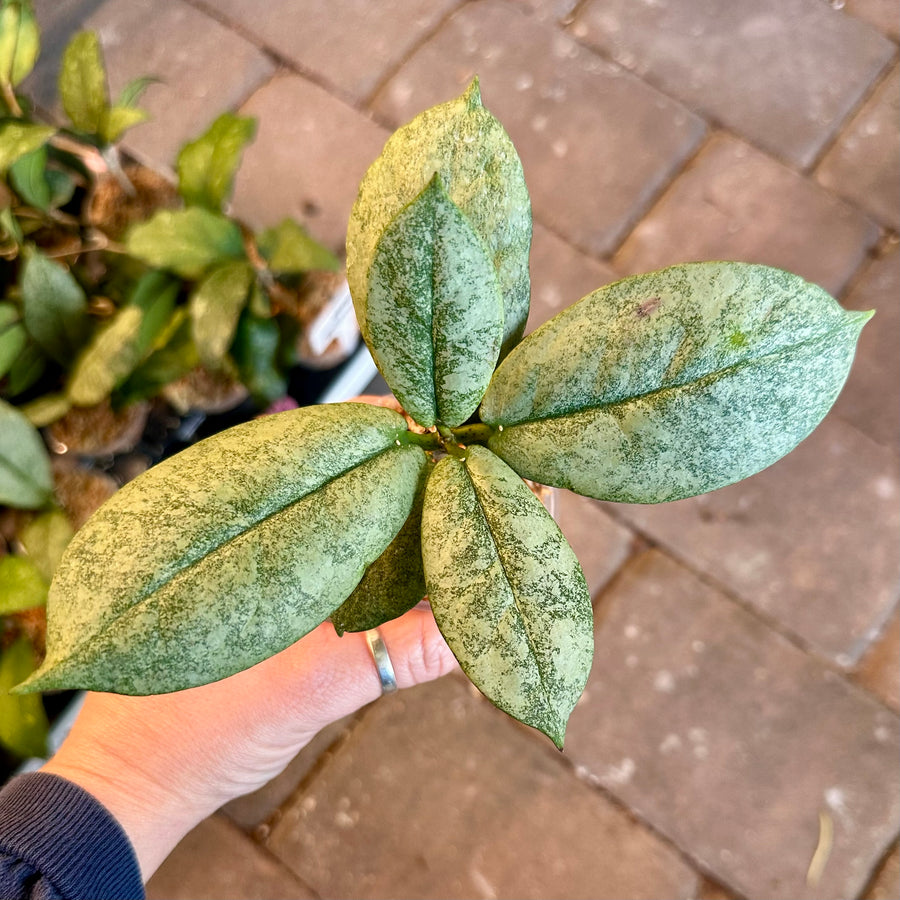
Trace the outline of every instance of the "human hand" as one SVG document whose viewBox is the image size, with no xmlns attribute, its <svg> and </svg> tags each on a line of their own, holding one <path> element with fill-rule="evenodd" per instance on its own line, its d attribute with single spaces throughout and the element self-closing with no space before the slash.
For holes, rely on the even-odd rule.
<svg viewBox="0 0 900 900">
<path fill-rule="evenodd" d="M 43 770 L 64 777 L 86 789 L 115 816 L 133 843 L 145 881 L 189 829 L 229 800 L 258 788 L 283 770 L 300 749 L 322 728 L 381 696 L 381 682 L 364 634 L 338 635 L 327 621 L 289 648 L 251 668 L 219 682 L 175 693 L 142 697 L 89 693 L 70 735 Z M 439 632 L 427 603 L 378 629 L 392 661 L 400 689 L 441 677 L 457 665 Z"/>
</svg>

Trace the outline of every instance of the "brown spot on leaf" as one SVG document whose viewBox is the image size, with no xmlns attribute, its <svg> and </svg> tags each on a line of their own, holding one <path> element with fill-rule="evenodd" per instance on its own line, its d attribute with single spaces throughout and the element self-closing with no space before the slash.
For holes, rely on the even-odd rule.
<svg viewBox="0 0 900 900">
<path fill-rule="evenodd" d="M 661 297 L 656 296 L 647 299 L 641 302 L 636 308 L 635 313 L 638 318 L 646 318 L 653 314 L 659 307 L 662 301 Z"/>
</svg>

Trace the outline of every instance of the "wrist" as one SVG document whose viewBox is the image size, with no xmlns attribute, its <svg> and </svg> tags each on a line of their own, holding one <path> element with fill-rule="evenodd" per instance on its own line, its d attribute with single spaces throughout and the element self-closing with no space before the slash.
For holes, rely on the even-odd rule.
<svg viewBox="0 0 900 900">
<path fill-rule="evenodd" d="M 42 771 L 62 777 L 87 791 L 115 818 L 127 836 L 135 852 L 145 882 L 180 840 L 212 810 L 201 810 L 167 788 L 138 765 L 109 756 L 94 746 L 86 753 L 64 744 L 58 753 L 42 767 Z"/>
</svg>

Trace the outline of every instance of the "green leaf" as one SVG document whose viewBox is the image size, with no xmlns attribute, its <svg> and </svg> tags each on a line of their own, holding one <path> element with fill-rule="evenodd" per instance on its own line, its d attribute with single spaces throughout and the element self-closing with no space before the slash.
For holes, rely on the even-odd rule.
<svg viewBox="0 0 900 900">
<path fill-rule="evenodd" d="M 23 414 L 7 402 L 0 400 L 0 503 L 15 507 L 29 509 L 41 508 L 52 500 L 52 479 L 48 454 L 39 433 Z"/>
<path fill-rule="evenodd" d="M 168 384 L 179 379 L 198 366 L 200 361 L 191 333 L 191 326 L 186 307 L 177 309 L 163 331 L 155 349 L 148 357 L 116 391 L 116 403 L 123 405 L 152 397 Z"/>
<path fill-rule="evenodd" d="M 29 523 L 23 530 L 20 537 L 21 542 L 30 560 L 35 566 L 42 577 L 48 584 L 52 579 L 61 558 L 74 533 L 72 526 L 66 514 L 59 509 L 55 509 L 41 515 Z"/>
<path fill-rule="evenodd" d="M 93 32 L 82 32 L 74 36 L 64 51 L 60 71 L 58 88 L 64 110 L 76 129 L 91 135 L 99 135 L 109 105 L 105 69 L 98 36 Z"/>
<path fill-rule="evenodd" d="M 40 695 L 18 696 L 9 693 L 10 689 L 34 670 L 34 651 L 28 638 L 22 636 L 0 654 L 0 742 L 19 757 L 46 757 L 48 724 Z"/>
<path fill-rule="evenodd" d="M 41 669 L 26 685 L 31 690 L 64 685 L 135 694 L 167 692 L 220 679 L 257 663 L 293 643 L 329 616 L 356 586 L 368 566 L 379 557 L 409 516 L 426 456 L 420 448 L 397 444 L 406 420 L 392 411 L 359 404 L 334 404 L 301 409 L 257 419 L 211 437 L 156 466 L 121 489 L 76 533 L 55 576 L 48 601 L 48 656 Z"/>
<path fill-rule="evenodd" d="M 151 271 L 143 275 L 136 284 L 127 303 L 140 309 L 143 314 L 137 337 L 137 348 L 141 357 L 154 348 L 162 337 L 172 317 L 181 285 L 178 279 L 165 272 Z"/>
<path fill-rule="evenodd" d="M 56 131 L 53 127 L 8 120 L 0 124 L 0 174 L 5 173 L 10 166 L 23 157 L 43 146 Z"/>
<path fill-rule="evenodd" d="M 208 267 L 214 264 L 244 256 L 244 248 L 239 226 L 223 216 L 198 207 L 182 210 L 163 210 L 158 212 L 147 222 L 136 225 L 129 231 L 125 242 L 128 253 L 153 266 L 170 270 L 188 279 L 199 279 Z"/>
<path fill-rule="evenodd" d="M 251 314 L 258 318 L 270 318 L 272 315 L 272 306 L 271 299 L 268 293 L 263 289 L 258 280 L 255 279 L 251 287 L 250 297 L 247 306 Z"/>
<path fill-rule="evenodd" d="M 248 301 L 250 288 L 254 278 L 254 269 L 247 261 L 238 261 L 225 264 L 213 270 L 200 284 L 190 299 L 189 304 L 194 339 L 202 364 L 212 369 L 220 366 L 234 339 L 241 313 Z"/>
<path fill-rule="evenodd" d="M 65 206 L 73 197 L 76 185 L 74 180 L 68 173 L 52 168 L 48 168 L 45 172 L 45 177 L 49 185 L 51 194 L 50 207 L 56 209 Z"/>
<path fill-rule="evenodd" d="M 33 68 L 40 51 L 40 33 L 31 6 L 29 2 L 5 2 L 0 11 L 0 82 L 14 87 L 23 81 Z"/>
<path fill-rule="evenodd" d="M 464 461 L 449 455 L 439 462 L 427 484 L 422 524 L 424 568 L 430 601 L 438 626 L 468 677 L 495 705 L 521 721 L 543 731 L 561 748 L 567 720 L 587 681 L 593 652 L 592 606 L 580 564 L 550 515 L 521 479 L 486 448 L 470 447 Z"/>
<path fill-rule="evenodd" d="M 49 207 L 51 200 L 51 188 L 45 175 L 47 159 L 47 150 L 45 145 L 19 158 L 10 168 L 8 174 L 10 183 L 15 190 L 26 203 L 45 212 Z"/>
<path fill-rule="evenodd" d="M 49 581 L 44 579 L 34 562 L 24 557 L 7 555 L 0 558 L 0 616 L 7 615 L 41 606 L 46 602 Z"/>
<path fill-rule="evenodd" d="M 859 332 L 870 313 L 846 312 L 820 288 L 786 272 L 757 265 L 715 262 L 684 265 L 627 279 L 598 290 L 555 317 L 523 341 L 497 371 L 480 409 L 483 422 L 502 427 L 488 442 L 521 476 L 604 500 L 649 503 L 679 499 L 722 487 L 755 473 L 778 460 L 811 432 L 834 402 L 849 370 Z"/>
<path fill-rule="evenodd" d="M 531 238 L 531 209 L 521 164 L 510 139 L 498 121 L 482 105 L 476 79 L 461 97 L 425 111 L 395 133 L 388 141 L 380 157 L 374 162 L 363 179 L 346 234 L 348 281 L 363 334 L 370 346 L 368 314 L 369 271 L 382 233 L 397 214 L 420 194 L 435 173 L 439 174 L 451 200 L 460 208 L 487 248 L 496 269 L 504 305 L 504 355 L 521 338 L 529 308 L 528 261 Z"/>
<path fill-rule="evenodd" d="M 231 351 L 238 368 L 241 380 L 259 405 L 264 406 L 285 395 L 287 388 L 287 380 L 278 368 L 278 353 L 281 334 L 277 322 L 272 319 L 260 319 L 246 312 L 240 318 Z"/>
<path fill-rule="evenodd" d="M 12 303 L 0 302 L 0 379 L 8 372 L 27 343 L 27 336 L 24 327 L 21 323 L 19 311 Z"/>
<path fill-rule="evenodd" d="M 0 211 L 0 237 L 9 239 L 17 245 L 23 244 L 24 237 L 20 226 L 11 206 L 8 206 Z"/>
<path fill-rule="evenodd" d="M 44 395 L 19 407 L 21 411 L 36 428 L 46 427 L 64 416 L 72 408 L 72 403 L 65 394 L 53 393 Z"/>
<path fill-rule="evenodd" d="M 99 403 L 130 375 L 147 354 L 153 342 L 172 315 L 179 287 L 166 273 L 150 272 L 139 282 L 130 300 L 94 338 L 77 361 L 66 389 L 67 398 L 76 406 L 91 406 Z"/>
<path fill-rule="evenodd" d="M 412 511 L 403 526 L 383 553 L 368 568 L 359 584 L 351 594 L 330 617 L 337 633 L 366 631 L 399 617 L 425 598 L 426 591 L 422 557 L 421 521 L 425 486 L 433 465 L 429 463 L 422 471 Z"/>
<path fill-rule="evenodd" d="M 128 106 L 121 106 L 117 105 L 108 109 L 104 114 L 98 134 L 102 142 L 106 144 L 112 144 L 118 141 L 127 130 L 149 119 L 149 113 L 145 110 Z"/>
<path fill-rule="evenodd" d="M 134 107 L 149 86 L 153 84 L 162 82 L 160 78 L 153 76 L 139 76 L 129 81 L 122 90 L 115 105 L 118 107 Z"/>
<path fill-rule="evenodd" d="M 265 230 L 257 236 L 258 248 L 272 270 L 279 273 L 298 274 L 319 270 L 336 271 L 341 265 L 336 256 L 312 238 L 303 227 L 291 219 L 285 218 L 277 227 Z"/>
<path fill-rule="evenodd" d="M 41 376 L 46 368 L 47 358 L 38 345 L 30 340 L 18 355 L 9 370 L 5 391 L 7 397 L 16 397 L 34 384 Z"/>
<path fill-rule="evenodd" d="M 22 272 L 20 289 L 23 305 L 25 326 L 29 333 L 48 354 L 63 365 L 68 365 L 80 350 L 89 333 L 90 323 L 87 314 L 87 300 L 82 289 L 71 273 L 33 248 L 29 253 Z"/>
<path fill-rule="evenodd" d="M 503 307 L 493 267 L 479 238 L 457 206 L 450 200 L 436 175 L 422 193 L 387 226 L 376 248 L 369 274 L 367 320 L 371 352 L 375 361 L 403 408 L 420 424 L 428 427 L 439 421 L 453 428 L 466 420 L 477 408 L 496 365 L 503 333 Z"/>
<path fill-rule="evenodd" d="M 104 400 L 121 381 L 131 373 L 140 360 L 137 339 L 143 315 L 139 308 L 129 305 L 120 310 L 108 324 L 98 331 L 75 365 L 66 388 L 66 395 L 74 406 L 92 406 Z"/>
<path fill-rule="evenodd" d="M 218 212 L 231 194 L 234 179 L 245 146 L 254 138 L 256 131 L 256 119 L 238 116 L 231 113 L 224 113 L 216 119 L 207 131 L 198 139 L 185 145 L 179 153 L 176 164 L 179 192 L 188 205 L 204 207 Z"/>
</svg>

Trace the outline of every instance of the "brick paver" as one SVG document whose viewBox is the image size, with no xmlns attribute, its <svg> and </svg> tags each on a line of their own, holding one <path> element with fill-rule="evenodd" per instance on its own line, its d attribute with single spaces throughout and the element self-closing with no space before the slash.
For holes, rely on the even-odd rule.
<svg viewBox="0 0 900 900">
<path fill-rule="evenodd" d="M 672 95 L 782 158 L 802 167 L 810 165 L 868 88 L 869 84 L 896 51 L 891 42 L 860 20 L 839 13 L 821 0 L 757 0 L 751 3 L 719 3 L 706 0 L 682 0 L 677 4 L 623 0 L 592 0 L 580 8 L 571 32 Z"/>
<path fill-rule="evenodd" d="M 379 702 L 317 777 L 293 802 L 274 829 L 266 846 L 319 894 L 330 897 L 453 898 L 675 898 L 692 896 L 698 879 L 678 854 L 604 797 L 578 780 L 554 748 L 496 711 L 459 678 L 449 678 Z"/>
<path fill-rule="evenodd" d="M 896 230 L 900 229 L 900 204 L 896 201 L 900 193 L 900 70 L 896 66 L 884 82 L 843 132 L 818 169 L 817 176 L 820 183 L 848 199 L 867 211 L 884 224 Z"/>
<path fill-rule="evenodd" d="M 555 518 L 582 565 L 591 595 L 595 597 L 624 563 L 632 551 L 635 541 L 633 533 L 614 521 L 597 501 L 560 489 L 555 491 Z"/>
<path fill-rule="evenodd" d="M 249 4 L 242 0 L 216 0 L 208 5 L 238 24 L 248 33 L 304 72 L 353 100 L 360 101 L 369 96 L 384 75 L 391 71 L 417 43 L 436 26 L 447 13 L 459 4 L 461 0 L 394 0 L 376 3 L 363 0 L 270 0 L 264 4 Z"/>
<path fill-rule="evenodd" d="M 143 75 L 158 76 L 165 83 L 149 87 L 140 104 L 151 113 L 152 120 L 137 127 L 126 136 L 125 147 L 143 160 L 158 167 L 173 165 L 177 151 L 184 142 L 199 136 L 218 114 L 239 104 L 274 72 L 274 65 L 261 51 L 233 31 L 224 27 L 181 0 L 172 0 L 162 5 L 151 0 L 108 0 L 83 25 L 99 33 L 106 58 L 112 97 L 130 80 Z"/>
<path fill-rule="evenodd" d="M 900 610 L 896 610 L 878 638 L 869 649 L 861 661 L 856 672 L 856 678 L 866 689 L 878 696 L 886 703 L 896 710 L 900 711 L 900 680 L 897 675 L 900 670 Z"/>
<path fill-rule="evenodd" d="M 856 309 L 876 309 L 876 314 L 863 331 L 849 379 L 835 406 L 835 412 L 880 443 L 897 451 L 900 434 L 900 360 L 897 337 L 900 332 L 900 247 L 895 243 L 887 254 L 866 267 L 845 301 L 846 307 Z"/>
<path fill-rule="evenodd" d="M 674 263 L 703 259 L 730 259 L 768 264 L 795 272 L 835 293 L 841 292 L 879 236 L 878 228 L 856 208 L 840 200 L 762 152 L 733 137 L 721 133 L 714 136 L 656 206 L 637 226 L 614 259 L 615 267 L 625 272 L 651 271 Z"/>
<path fill-rule="evenodd" d="M 896 40 L 900 40 L 900 19 L 895 0 L 845 0 L 844 9 L 848 14 L 853 15 L 875 26 L 886 35 Z"/>
<path fill-rule="evenodd" d="M 900 827 L 900 774 L 895 763 L 900 749 L 900 723 L 895 715 L 794 646 L 683 567 L 655 550 L 634 561 L 604 598 L 597 628 L 595 661 L 585 698 L 570 721 L 567 751 L 576 764 L 731 888 L 748 897 L 845 899 L 857 895 Z M 820 835 L 820 815 L 828 816 L 834 835 L 831 851 L 815 885 L 806 879 Z"/>
<path fill-rule="evenodd" d="M 900 894 L 900 850 L 896 845 L 883 864 L 869 888 L 866 892 L 864 900 L 895 900 Z"/>
<path fill-rule="evenodd" d="M 564 309 L 598 288 L 615 280 L 617 276 L 610 267 L 577 250 L 543 226 L 535 222 L 530 261 L 531 289 L 531 306 L 526 330 L 530 332 Z"/>
<path fill-rule="evenodd" d="M 316 896 L 292 873 L 221 815 L 214 815 L 203 822 L 187 835 L 149 881 L 146 888 L 147 900 L 229 900 L 234 897 L 243 900 L 265 900 L 276 897 L 286 900 L 313 900 Z"/>
<path fill-rule="evenodd" d="M 737 484 L 696 498 L 653 506 L 609 505 L 614 514 L 659 542 L 692 568 L 712 579 L 810 645 L 844 665 L 852 665 L 875 636 L 897 601 L 900 536 L 900 475 L 897 456 L 836 417 L 830 417 L 792 453 L 762 473 Z"/>
<path fill-rule="evenodd" d="M 577 43 L 550 22 L 542 21 L 509 3 L 487 0 L 463 8 L 431 39 L 422 46 L 377 95 L 374 106 L 377 114 L 395 126 L 409 119 L 420 110 L 457 94 L 475 73 L 480 76 L 485 104 L 500 118 L 516 146 L 523 163 L 536 218 L 576 246 L 598 255 L 611 251 L 638 216 L 697 145 L 705 127 L 694 115 L 615 65 L 605 61 Z"/>
<path fill-rule="evenodd" d="M 258 117 L 260 124 L 256 142 L 247 150 L 236 184 L 234 206 L 237 213 L 255 225 L 274 225 L 285 216 L 291 216 L 305 223 L 319 240 L 336 250 L 343 249 L 348 219 L 361 179 L 369 165 L 381 151 L 388 133 L 365 116 L 316 85 L 297 75 L 281 74 L 251 97 L 242 109 L 243 113 Z"/>
</svg>

